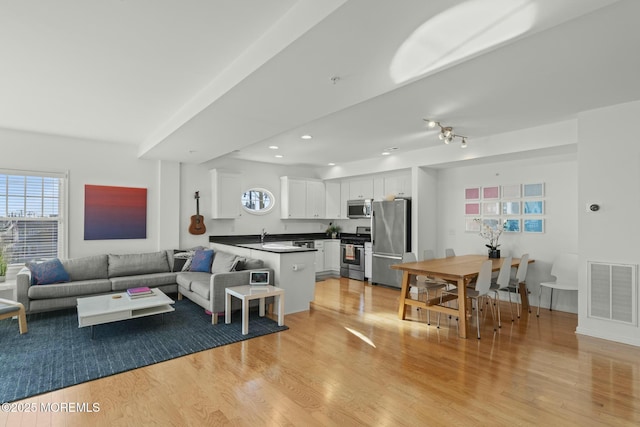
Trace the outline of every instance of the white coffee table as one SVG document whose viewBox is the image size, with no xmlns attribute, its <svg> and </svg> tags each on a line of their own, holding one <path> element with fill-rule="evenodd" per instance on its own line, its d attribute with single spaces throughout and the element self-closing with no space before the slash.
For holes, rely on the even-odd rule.
<svg viewBox="0 0 640 427">
<path fill-rule="evenodd" d="M 175 302 L 158 289 L 153 289 L 154 296 L 143 297 L 133 299 L 128 296 L 126 292 L 121 293 L 79 298 L 77 300 L 78 323 L 80 328 L 84 327 L 91 326 L 91 335 L 93 339 L 93 326 L 96 325 L 166 313 L 176 311 L 172 306 Z"/>
<path fill-rule="evenodd" d="M 278 326 L 284 326 L 284 289 L 273 286 L 253 286 L 248 285 L 244 286 L 236 286 L 226 288 L 225 293 L 226 297 L 225 302 L 225 324 L 231 323 L 231 297 L 233 296 L 242 300 L 242 335 L 248 334 L 249 301 L 259 298 L 259 315 L 264 318 L 265 312 L 265 298 L 274 296 L 278 305 Z"/>
</svg>

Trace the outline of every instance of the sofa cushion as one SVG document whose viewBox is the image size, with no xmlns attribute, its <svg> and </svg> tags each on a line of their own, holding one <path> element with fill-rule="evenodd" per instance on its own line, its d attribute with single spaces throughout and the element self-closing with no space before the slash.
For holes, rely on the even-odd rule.
<svg viewBox="0 0 640 427">
<path fill-rule="evenodd" d="M 211 267 L 211 273 L 220 273 L 233 271 L 237 263 L 242 257 L 238 257 L 237 255 L 224 252 L 220 251 L 216 251 L 214 255 L 213 260 Z"/>
<path fill-rule="evenodd" d="M 177 274 L 176 281 L 179 286 L 187 290 L 191 291 L 191 286 L 192 282 L 197 281 L 207 283 L 207 286 L 209 286 L 211 275 L 210 273 L 196 272 L 182 272 Z"/>
<path fill-rule="evenodd" d="M 191 291 L 205 299 L 208 300 L 210 299 L 210 285 L 209 281 L 204 282 L 202 281 L 192 281 L 191 284 Z"/>
<path fill-rule="evenodd" d="M 108 255 L 108 272 L 109 278 L 116 277 L 167 272 L 171 271 L 170 270 L 166 251 L 159 251 L 159 252 L 136 254 L 117 255 L 111 254 Z"/>
<path fill-rule="evenodd" d="M 191 260 L 195 251 L 187 250 L 173 250 L 173 264 L 172 271 L 177 272 L 184 271 L 188 271 L 191 263 Z"/>
<path fill-rule="evenodd" d="M 214 252 L 211 250 L 196 250 L 191 260 L 189 271 L 194 272 L 210 272 Z"/>
<path fill-rule="evenodd" d="M 62 264 L 69 275 L 71 281 L 99 279 L 108 279 L 108 256 L 105 254 L 101 255 L 91 256 L 61 260 Z"/>
<path fill-rule="evenodd" d="M 58 258 L 37 263 L 33 262 L 27 263 L 27 266 L 31 272 L 33 285 L 45 285 L 64 282 L 69 282 L 69 275 Z"/>
<path fill-rule="evenodd" d="M 45 286 L 31 286 L 28 291 L 28 297 L 31 299 L 48 299 L 81 296 L 87 296 L 97 294 L 107 293 L 111 291 L 111 282 L 107 279 L 97 279 L 95 280 L 77 281 L 58 284 L 52 284 Z"/>
<path fill-rule="evenodd" d="M 235 270 L 237 271 L 248 270 L 260 269 L 264 267 L 264 261 L 259 259 L 247 258 L 243 259 L 245 260 L 240 260 L 236 266 Z"/>
<path fill-rule="evenodd" d="M 110 279 L 113 291 L 124 291 L 130 288 L 146 286 L 151 288 L 166 285 L 176 285 L 176 273 L 172 272 L 164 272 L 162 273 L 156 273 L 119 277 L 114 277 Z"/>
</svg>

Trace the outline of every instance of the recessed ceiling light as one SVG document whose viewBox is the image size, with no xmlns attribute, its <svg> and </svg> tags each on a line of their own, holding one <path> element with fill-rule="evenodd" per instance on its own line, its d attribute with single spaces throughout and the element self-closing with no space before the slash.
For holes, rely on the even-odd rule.
<svg viewBox="0 0 640 427">
<path fill-rule="evenodd" d="M 276 158 L 283 158 L 283 155 L 279 154 L 275 155 Z"/>
<path fill-rule="evenodd" d="M 336 164 L 332 162 L 328 163 L 329 166 L 335 166 Z"/>
<path fill-rule="evenodd" d="M 383 156 L 387 156 L 391 154 L 389 153 L 391 152 L 385 151 L 381 153 Z"/>
<path fill-rule="evenodd" d="M 307 134 L 303 135 L 300 137 L 303 139 L 309 140 L 307 139 L 312 139 L 312 136 Z"/>
<path fill-rule="evenodd" d="M 280 149 L 279 148 L 279 147 L 275 145 L 272 145 L 267 148 L 274 150 Z"/>
</svg>

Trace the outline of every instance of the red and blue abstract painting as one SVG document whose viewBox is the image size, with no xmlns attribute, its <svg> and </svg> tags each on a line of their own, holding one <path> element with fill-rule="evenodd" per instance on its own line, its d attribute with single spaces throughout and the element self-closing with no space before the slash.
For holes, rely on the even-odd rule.
<svg viewBox="0 0 640 427">
<path fill-rule="evenodd" d="M 147 188 L 137 188 L 91 185 L 85 185 L 85 211 L 84 240 L 131 239 L 146 239 L 147 199 Z"/>
</svg>

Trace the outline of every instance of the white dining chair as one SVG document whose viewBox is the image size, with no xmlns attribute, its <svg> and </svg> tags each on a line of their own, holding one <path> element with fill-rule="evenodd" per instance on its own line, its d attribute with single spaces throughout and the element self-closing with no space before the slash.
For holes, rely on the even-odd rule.
<svg viewBox="0 0 640 427">
<path fill-rule="evenodd" d="M 482 263 L 478 276 L 475 289 L 467 289 L 466 293 L 468 298 L 476 302 L 476 312 L 477 334 L 477 338 L 480 339 L 480 325 L 479 321 L 480 305 L 480 299 L 485 298 L 491 298 L 490 293 L 492 266 L 492 260 L 487 260 Z M 442 294 L 447 294 L 459 296 L 458 291 L 460 290 L 457 288 L 449 290 L 444 290 Z M 496 330 L 494 313 L 492 305 L 490 305 L 491 309 L 492 317 L 494 321 L 494 331 Z"/>
<path fill-rule="evenodd" d="M 555 277 L 554 281 L 540 282 L 539 299 L 537 311 L 537 316 L 539 317 L 540 311 L 542 288 L 546 287 L 551 289 L 551 293 L 549 306 L 549 310 L 552 311 L 552 306 L 553 290 L 578 291 L 578 255 L 574 253 L 563 253 L 557 257 L 552 266 L 551 275 Z"/>
<path fill-rule="evenodd" d="M 445 257 L 452 257 L 456 256 L 455 252 L 453 248 L 446 248 L 445 251 Z"/>
<path fill-rule="evenodd" d="M 529 258 L 529 254 L 528 253 L 521 255 L 519 265 L 517 269 L 515 277 L 510 279 L 510 283 L 508 288 L 509 292 L 509 300 L 511 304 L 511 295 L 515 293 L 516 299 L 517 317 L 520 318 L 520 307 L 521 301 L 520 288 L 519 284 L 524 283 L 526 288 L 526 277 L 528 270 Z M 529 313 L 531 310 L 529 307 Z"/>
<path fill-rule="evenodd" d="M 427 249 L 423 251 L 423 255 L 422 259 L 425 260 L 430 260 L 435 258 L 435 253 L 434 251 L 430 249 Z"/>
<path fill-rule="evenodd" d="M 503 291 L 509 293 L 509 303 L 512 321 L 514 321 L 511 299 L 509 288 L 511 272 L 512 257 L 505 257 L 496 280 L 492 280 L 490 289 L 495 295 L 494 303 L 497 304 L 498 322 L 498 327 L 501 328 L 501 320 L 500 301 L 499 292 Z"/>
<path fill-rule="evenodd" d="M 417 296 L 420 301 L 423 294 L 426 301 L 430 299 L 430 293 L 446 287 L 448 283 L 422 275 L 412 276 L 409 285 L 417 290 Z M 411 252 L 407 252 L 403 254 L 403 263 L 412 262 L 416 262 L 417 260 L 415 254 Z M 427 309 L 427 324 L 430 325 L 430 311 Z"/>
</svg>

